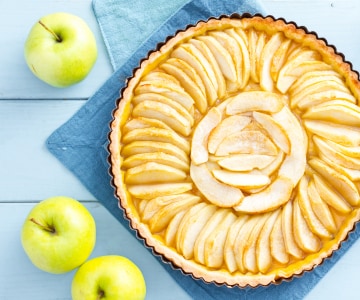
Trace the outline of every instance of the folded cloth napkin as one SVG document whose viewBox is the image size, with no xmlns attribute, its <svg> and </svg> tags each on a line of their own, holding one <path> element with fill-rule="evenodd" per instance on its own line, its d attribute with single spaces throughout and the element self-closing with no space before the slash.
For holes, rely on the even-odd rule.
<svg viewBox="0 0 360 300">
<path fill-rule="evenodd" d="M 124 86 L 125 79 L 132 75 L 132 69 L 138 66 L 139 60 L 147 55 L 148 51 L 155 48 L 158 42 L 164 41 L 167 36 L 172 35 L 179 29 L 185 28 L 187 24 L 193 24 L 202 19 L 236 12 L 265 13 L 261 5 L 255 0 L 229 0 L 225 1 L 203 0 L 151 0 L 146 1 L 140 0 L 94 0 L 93 5 L 94 12 L 97 19 L 115 71 L 111 77 L 84 105 L 73 117 L 54 132 L 47 140 L 47 146 L 50 152 L 75 174 L 86 187 L 124 226 L 130 230 L 128 221 L 124 219 L 123 213 L 118 207 L 118 203 L 114 195 L 114 189 L 110 186 L 111 178 L 108 172 L 109 167 L 107 150 L 109 126 L 112 117 L 111 113 L 115 107 L 115 101 L 118 97 L 120 89 Z M 271 285 L 266 287 L 250 288 L 232 288 L 205 283 L 201 280 L 196 280 L 157 258 L 166 270 L 193 299 L 302 299 L 341 257 L 359 236 L 360 230 L 355 230 L 343 244 L 340 250 L 313 271 L 290 281 L 285 281 L 279 285 Z"/>
</svg>

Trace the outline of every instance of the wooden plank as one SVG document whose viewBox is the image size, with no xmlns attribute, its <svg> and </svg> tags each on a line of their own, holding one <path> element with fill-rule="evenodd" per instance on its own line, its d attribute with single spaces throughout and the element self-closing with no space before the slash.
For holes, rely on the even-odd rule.
<svg viewBox="0 0 360 300">
<path fill-rule="evenodd" d="M 65 195 L 73 197 L 79 200 L 94 198 L 83 186 L 74 175 L 63 166 L 45 147 L 45 142 L 48 136 L 57 128 L 69 119 L 85 102 L 80 100 L 75 101 L 65 100 L 21 100 L 17 101 L 0 101 L 0 167 L 0 201 L 33 201 L 57 195 Z"/>
<path fill-rule="evenodd" d="M 21 227 L 28 213 L 34 205 L 33 203 L 23 204 L 8 204 L 0 203 L 0 220 L 6 220 L 5 226 L 0 226 L 1 245 L 0 250 L 0 299 L 33 299 L 42 300 L 71 299 L 71 282 L 76 270 L 65 274 L 55 275 L 44 272 L 32 265 L 22 248 L 20 239 Z M 142 270 L 147 286 L 147 299 L 190 299 L 187 295 L 177 284 L 150 252 L 126 229 L 104 208 L 99 203 L 84 203 L 94 217 L 97 228 L 97 241 L 93 252 L 90 258 L 106 255 L 121 255 L 129 258 Z"/>
</svg>

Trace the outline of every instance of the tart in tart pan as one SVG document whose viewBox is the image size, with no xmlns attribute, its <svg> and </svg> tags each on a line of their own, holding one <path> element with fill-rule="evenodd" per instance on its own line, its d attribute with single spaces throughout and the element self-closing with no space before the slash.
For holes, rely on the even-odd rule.
<svg viewBox="0 0 360 300">
<path fill-rule="evenodd" d="M 142 61 L 122 91 L 111 125 L 109 150 L 112 176 L 119 203 L 131 225 L 151 249 L 185 273 L 209 282 L 239 287 L 265 285 L 297 276 L 312 269 L 338 249 L 360 217 L 360 110 L 359 103 L 360 85 L 358 75 L 339 53 L 323 39 L 301 27 L 272 17 L 232 15 L 202 21 L 175 34 Z"/>
</svg>

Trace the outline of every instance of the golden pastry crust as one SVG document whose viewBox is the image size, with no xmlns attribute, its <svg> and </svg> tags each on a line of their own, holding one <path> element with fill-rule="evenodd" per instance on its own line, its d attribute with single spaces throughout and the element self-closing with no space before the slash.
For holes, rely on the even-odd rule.
<svg viewBox="0 0 360 300">
<path fill-rule="evenodd" d="M 117 197 L 131 225 L 152 249 L 184 272 L 208 282 L 240 287 L 266 285 L 296 276 L 312 269 L 338 249 L 360 217 L 359 175 L 360 159 L 360 84 L 357 74 L 338 52 L 317 35 L 284 20 L 258 16 L 237 16 L 202 21 L 179 32 L 141 62 L 123 91 L 111 124 L 109 149 L 112 175 Z"/>
</svg>

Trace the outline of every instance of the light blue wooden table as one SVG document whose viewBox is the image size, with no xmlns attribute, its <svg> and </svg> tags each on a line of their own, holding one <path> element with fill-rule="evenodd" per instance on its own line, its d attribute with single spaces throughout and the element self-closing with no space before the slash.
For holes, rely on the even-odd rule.
<svg viewBox="0 0 360 300">
<path fill-rule="evenodd" d="M 51 275 L 36 269 L 27 258 L 20 244 L 20 232 L 22 224 L 28 212 L 38 202 L 53 195 L 67 195 L 82 201 L 94 216 L 97 224 L 97 243 L 91 257 L 110 254 L 119 254 L 129 257 L 142 269 L 147 283 L 148 299 L 190 299 L 187 295 L 144 248 L 94 198 L 67 169 L 45 149 L 45 140 L 51 133 L 75 113 L 113 72 L 89 0 L 68 1 L 64 0 L 16 0 L 12 1 L 0 0 L 0 149 L 0 299 L 34 299 L 41 300 L 70 299 L 70 287 L 74 272 L 63 275 Z M 23 44 L 30 28 L 42 15 L 60 11 L 73 13 L 85 19 L 95 34 L 99 49 L 99 57 L 91 74 L 80 84 L 64 89 L 53 88 L 39 81 L 28 70 L 23 57 Z M 360 0 L 264 0 L 263 3 L 269 14 L 295 21 L 318 33 L 345 54 L 346 59 L 352 62 L 356 70 L 360 70 Z M 360 241 L 358 241 L 309 294 L 307 299 L 359 299 L 360 289 L 359 279 L 360 267 Z"/>
</svg>

